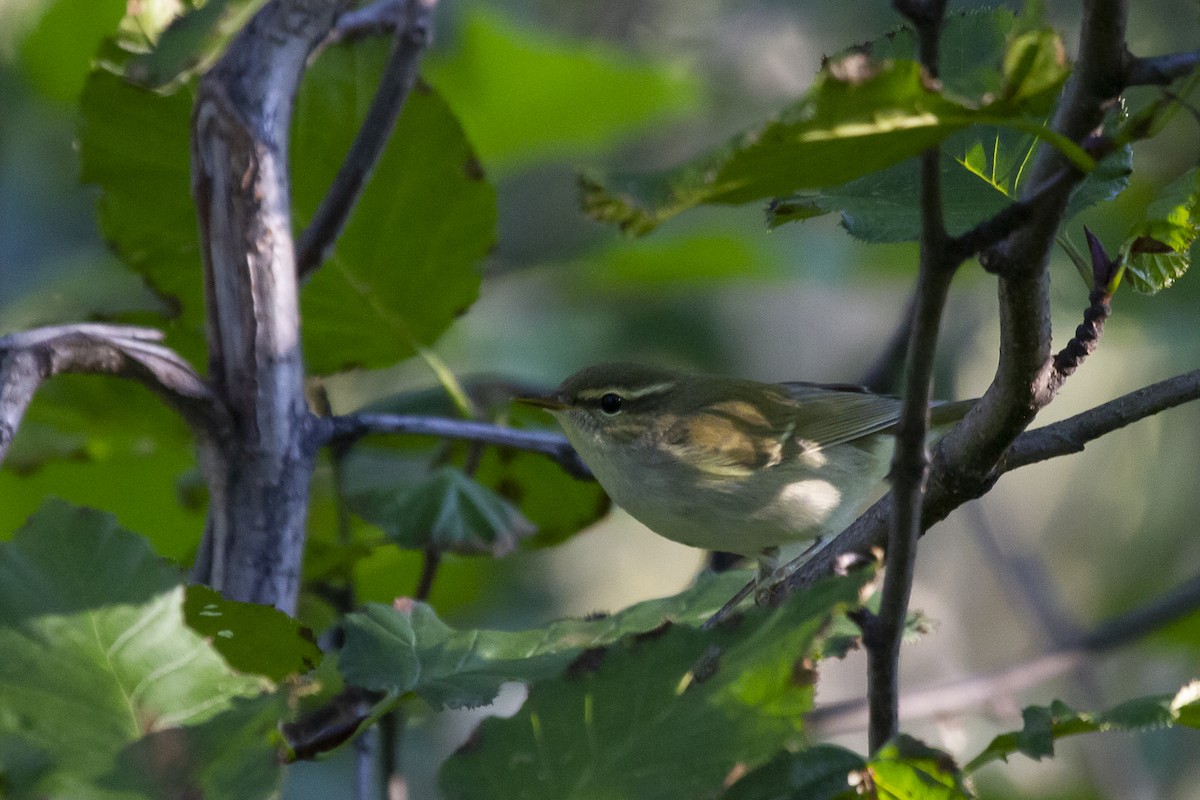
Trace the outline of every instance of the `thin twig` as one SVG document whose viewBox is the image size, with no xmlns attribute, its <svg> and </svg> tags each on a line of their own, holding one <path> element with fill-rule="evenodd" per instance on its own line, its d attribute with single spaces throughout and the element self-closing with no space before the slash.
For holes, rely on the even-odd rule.
<svg viewBox="0 0 1200 800">
<path fill-rule="evenodd" d="M 1109 651 L 1136 641 L 1200 608 L 1200 576 L 1196 576 L 1177 586 L 1158 598 L 1103 623 L 1076 638 L 1067 641 L 1032 660 L 1024 661 L 994 672 L 972 676 L 906 693 L 902 701 L 902 717 L 908 721 L 957 713 L 974 706 L 1005 701 L 1031 687 L 1076 668 L 1091 656 Z M 818 727 L 827 735 L 863 727 L 866 703 L 862 698 L 818 707 L 807 718 L 807 724 Z"/>
<path fill-rule="evenodd" d="M 538 453 L 550 457 L 572 476 L 588 480 L 592 475 L 565 437 L 550 432 L 515 429 L 478 421 L 398 414 L 362 413 L 315 420 L 312 432 L 315 446 L 342 440 L 352 440 L 374 433 L 422 435 L 465 440 Z"/>
<path fill-rule="evenodd" d="M 1176 53 L 1153 57 L 1129 57 L 1126 64 L 1124 81 L 1126 86 L 1153 85 L 1166 85 L 1189 74 L 1200 66 L 1200 49 L 1191 51 Z"/>
<path fill-rule="evenodd" d="M 405 101 L 417 78 L 419 61 L 432 39 L 433 13 L 437 0 L 407 0 L 404 24 L 396 30 L 396 41 L 364 121 L 330 188 L 298 242 L 296 260 L 298 276 L 303 279 L 319 267 L 333 247 L 388 140 Z"/>
</svg>

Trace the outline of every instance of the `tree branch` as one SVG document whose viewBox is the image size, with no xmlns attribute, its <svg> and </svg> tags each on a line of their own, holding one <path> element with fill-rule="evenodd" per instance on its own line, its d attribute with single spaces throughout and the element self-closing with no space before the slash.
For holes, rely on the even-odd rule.
<svg viewBox="0 0 1200 800">
<path fill-rule="evenodd" d="M 410 0 L 377 0 L 361 7 L 350 9 L 339 15 L 335 21 L 331 30 L 316 52 L 320 52 L 329 45 L 395 32 L 405 25 L 408 18 Z"/>
<path fill-rule="evenodd" d="M 541 431 L 515 429 L 478 421 L 398 414 L 362 413 L 322 418 L 315 422 L 311 432 L 313 446 L 318 447 L 326 444 L 351 441 L 373 433 L 424 435 L 465 440 L 538 453 L 551 458 L 577 479 L 591 479 L 591 473 L 567 440 L 562 435 Z"/>
<path fill-rule="evenodd" d="M 1191 51 L 1152 57 L 1139 57 L 1129 56 L 1125 66 L 1124 82 L 1126 86 L 1155 85 L 1166 85 L 1189 74 L 1200 66 L 1200 49 Z"/>
<path fill-rule="evenodd" d="M 1030 661 L 1022 662 L 994 672 L 969 677 L 907 693 L 902 700 L 902 715 L 905 720 L 921 719 L 962 712 L 965 708 L 1009 699 L 1024 690 L 1078 667 L 1090 657 L 1134 642 L 1200 608 L 1200 576 L 1195 576 L 1150 602 L 1111 619 Z M 861 698 L 816 708 L 807 718 L 807 724 L 819 727 L 824 734 L 831 734 L 863 728 L 866 703 Z"/>
<path fill-rule="evenodd" d="M 357 10 L 353 22 L 360 25 L 369 19 L 371 25 L 383 26 L 396 16 L 400 18 L 392 53 L 385 67 L 368 112 L 334 181 L 301 237 L 297 249 L 297 270 L 301 280 L 318 268 L 332 249 L 390 136 L 406 99 L 417 78 L 419 61 L 432 39 L 433 13 L 437 0 L 403 0 L 402 4 L 393 2 L 376 4 Z M 346 23 L 348 12 L 337 19 L 339 23 Z M 364 19 L 362 14 L 374 12 Z"/>
<path fill-rule="evenodd" d="M 110 374 L 139 381 L 157 394 L 188 423 L 200 440 L 219 440 L 228 434 L 231 420 L 225 407 L 188 363 L 170 349 L 159 344 L 163 337 L 161 331 L 133 326 L 99 324 L 77 324 L 40 328 L 0 337 L 0 463 L 4 458 L 26 409 L 41 383 L 53 376 L 66 373 Z"/>
</svg>

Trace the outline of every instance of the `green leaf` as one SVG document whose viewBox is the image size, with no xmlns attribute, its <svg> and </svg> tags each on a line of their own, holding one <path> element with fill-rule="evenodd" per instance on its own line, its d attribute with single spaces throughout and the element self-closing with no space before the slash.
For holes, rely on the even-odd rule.
<svg viewBox="0 0 1200 800">
<path fill-rule="evenodd" d="M 757 239 L 731 233 L 707 232 L 681 236 L 636 240 L 620 240 L 587 261 L 591 278 L 598 290 L 611 291 L 615 288 L 628 287 L 640 290 L 648 288 L 677 288 L 681 285 L 700 285 L 738 279 L 778 276 L 781 272 Z"/>
<path fill-rule="evenodd" d="M 140 797 L 164 796 L 165 787 L 184 781 L 192 794 L 216 793 L 219 786 L 233 786 L 230 776 L 253 752 L 257 770 L 245 786 L 221 797 L 262 797 L 261 787 L 278 782 L 278 767 L 266 736 L 269 728 L 261 714 L 278 719 L 283 709 L 270 697 L 263 699 L 263 679 L 234 673 L 218 653 L 184 623 L 182 581 L 178 571 L 153 554 L 141 538 L 118 527 L 111 516 L 52 502 L 35 515 L 11 542 L 0 545 L 0 673 L 0 728 L 6 737 L 15 736 L 52 759 L 52 771 L 37 784 L 50 797 L 127 798 L 126 787 L 137 784 Z M 151 775 L 133 774 L 122 753 L 130 749 L 161 757 L 170 751 L 170 764 L 160 761 Z M 195 742 L 199 736 L 211 746 L 164 751 L 162 744 Z M 250 698 L 256 712 L 250 729 L 239 698 Z"/>
<path fill-rule="evenodd" d="M 115 31 L 125 12 L 127 0 L 55 0 L 46 10 L 38 25 L 20 46 L 20 56 L 26 72 L 37 89 L 47 96 L 64 103 L 75 103 L 84 84 L 95 52 L 102 39 Z"/>
<path fill-rule="evenodd" d="M 588 648 L 604 647 L 627 635 L 646 632 L 667 623 L 698 625 L 723 605 L 748 579 L 748 572 L 732 572 L 704 578 L 695 587 L 673 597 L 641 603 L 608 617 L 558 620 L 540 628 L 522 631 L 454 630 L 438 619 L 430 607 L 422 603 L 404 603 L 398 609 L 376 604 L 346 617 L 346 640 L 339 665 L 348 684 L 396 695 L 415 693 L 436 707 L 480 706 L 493 700 L 502 683 L 515 680 L 530 681 L 557 674 Z"/>
<path fill-rule="evenodd" d="M 390 489 L 374 490 L 347 497 L 348 506 L 356 513 L 381 528 L 392 541 L 401 547 L 413 549 L 429 549 L 466 555 L 488 555 L 498 557 L 513 551 L 519 540 L 534 533 L 533 525 L 504 499 L 453 467 L 441 467 L 416 484 Z"/>
<path fill-rule="evenodd" d="M 262 675 L 277 683 L 290 675 L 313 670 L 320 662 L 323 655 L 311 632 L 286 614 L 272 607 L 229 600 L 213 589 L 202 585 L 187 586 L 184 604 L 184 614 L 188 626 L 208 640 L 233 668 L 240 672 Z"/>
<path fill-rule="evenodd" d="M 541 159 L 592 154 L 639 129 L 694 108 L 699 94 L 697 82 L 684 71 L 638 59 L 595 41 L 570 41 L 509 22 L 495 12 L 476 7 L 467 12 L 454 53 L 448 56 L 432 56 L 425 61 L 424 72 L 454 109 L 488 169 L 507 170 Z"/>
<path fill-rule="evenodd" d="M 876 797 L 892 800 L 970 800 L 973 796 L 963 783 L 962 773 L 949 755 L 926 745 L 908 736 L 901 735 L 881 749 L 868 763 L 867 772 Z"/>
<path fill-rule="evenodd" d="M 851 779 L 852 773 L 861 772 L 866 766 L 866 761 L 856 753 L 837 746 L 820 744 L 794 752 L 782 752 L 765 764 L 736 781 L 726 792 L 720 795 L 721 800 L 834 800 L 847 797 L 852 788 Z"/>
<path fill-rule="evenodd" d="M 1192 247 L 1200 230 L 1200 168 L 1192 168 L 1160 191 L 1155 199 L 1147 208 L 1141 220 L 1135 224 L 1119 252 L 1118 258 L 1125 258 L 1125 274 L 1135 290 L 1149 295 L 1169 287 L 1186 272 L 1190 265 Z"/>
<path fill-rule="evenodd" d="M 331 257 L 309 280 L 302 293 L 304 347 L 310 372 L 327 374 L 353 365 L 374 368 L 388 366 L 415 353 L 418 347 L 432 343 L 477 298 L 481 277 L 478 262 L 489 251 L 495 235 L 496 198 L 454 116 L 438 94 L 420 84 L 409 95 L 395 129 Z M 307 73 L 298 98 L 292 141 L 293 164 L 300 165 L 293 178 L 293 203 L 299 228 L 308 222 L 328 188 L 363 118 L 387 54 L 387 42 L 369 41 L 328 49 Z"/>
<path fill-rule="evenodd" d="M 208 0 L 200 6 L 184 10 L 163 30 L 150 51 L 136 56 L 124 64 L 124 76 L 130 81 L 147 88 L 157 89 L 180 84 L 205 71 L 213 64 L 229 41 L 264 4 L 266 0 Z"/>
<path fill-rule="evenodd" d="M 681 625 L 665 625 L 639 636 L 627 637 L 606 648 L 587 650 L 558 677 L 534 683 L 522 709 L 510 719 L 486 719 L 468 743 L 443 766 L 440 785 L 447 799 L 521 797 L 527 800 L 608 797 L 695 798 L 717 794 L 733 769 L 754 769 L 799 735 L 803 714 L 812 704 L 815 674 L 809 661 L 831 616 L 857 604 L 861 578 L 828 580 L 790 598 L 780 609 L 751 611 L 737 623 L 707 631 Z M 493 778 L 504 774 L 503 785 Z"/>
<path fill-rule="evenodd" d="M 970 773 L 995 760 L 1007 761 L 1010 754 L 1020 753 L 1036 760 L 1054 755 L 1054 742 L 1063 737 L 1077 734 L 1106 731 L 1141 731 L 1173 726 L 1200 727 L 1200 682 L 1193 681 L 1173 695 L 1150 696 L 1131 700 L 1104 712 L 1078 712 L 1058 700 L 1047 707 L 1031 706 L 1023 710 L 1023 729 L 997 735 L 988 746 L 965 767 L 965 772 Z"/>
<path fill-rule="evenodd" d="M 194 364 L 204 361 L 203 327 L 204 323 L 203 284 L 195 208 L 191 197 L 189 126 L 194 97 L 191 88 L 161 95 L 130 84 L 111 72 L 99 70 L 90 74 L 81 99 L 80 150 L 83 182 L 97 185 L 101 191 L 96 205 L 101 232 L 124 263 L 143 277 L 174 311 L 175 316 L 167 330 L 167 343 Z"/>
</svg>

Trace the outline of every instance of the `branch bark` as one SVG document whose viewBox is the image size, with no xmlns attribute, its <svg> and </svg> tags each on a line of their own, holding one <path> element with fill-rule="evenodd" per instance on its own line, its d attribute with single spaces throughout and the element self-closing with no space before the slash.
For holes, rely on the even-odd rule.
<svg viewBox="0 0 1200 800">
<path fill-rule="evenodd" d="M 187 362 L 171 350 L 159 344 L 164 335 L 156 330 L 131 326 L 102 324 L 76 324 L 35 329 L 0 337 L 0 463 L 4 459 L 29 403 L 42 383 L 52 376 L 67 373 L 110 374 L 139 381 L 156 393 L 188 423 L 201 443 L 220 440 L 229 434 L 231 420 L 225 407 Z"/>
<path fill-rule="evenodd" d="M 288 145 L 294 98 L 309 55 L 330 30 L 342 4 L 273 0 L 263 7 L 236 37 L 215 67 L 201 80 L 193 118 L 192 167 L 204 262 L 211 380 L 215 391 L 224 399 L 233 416 L 233 434 L 220 443 L 206 469 L 210 490 L 210 516 L 195 575 L 232 599 L 268 604 L 294 614 L 299 588 L 309 484 L 315 456 L 307 432 L 310 416 L 304 399 L 295 259 L 291 229 Z"/>
</svg>

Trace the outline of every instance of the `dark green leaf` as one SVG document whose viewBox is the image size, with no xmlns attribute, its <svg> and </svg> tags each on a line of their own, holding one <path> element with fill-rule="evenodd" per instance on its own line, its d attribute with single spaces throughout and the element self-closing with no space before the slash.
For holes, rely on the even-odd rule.
<svg viewBox="0 0 1200 800">
<path fill-rule="evenodd" d="M 965 767 L 965 772 L 970 773 L 995 760 L 1007 760 L 1010 754 L 1020 753 L 1037 760 L 1054 754 L 1054 741 L 1069 735 L 1113 730 L 1130 731 L 1148 730 L 1176 725 L 1200 728 L 1200 683 L 1192 682 L 1173 695 L 1149 696 L 1128 701 L 1105 712 L 1078 712 L 1058 700 L 1047 707 L 1031 706 L 1023 711 L 1023 729 L 999 735 Z"/>
<path fill-rule="evenodd" d="M 276 783 L 279 771 L 269 752 L 261 717 L 249 733 L 242 715 L 225 713 L 239 708 L 238 698 L 260 697 L 264 689 L 263 679 L 235 674 L 217 652 L 183 622 L 183 584 L 179 572 L 155 555 L 141 538 L 118 527 L 111 516 L 50 502 L 8 543 L 0 545 L 0 673 L 0 723 L 10 736 L 14 734 L 53 759 L 53 772 L 38 784 L 51 796 L 102 798 L 123 796 L 114 785 L 135 781 L 146 790 L 140 796 L 163 796 L 160 784 L 151 776 L 134 776 L 122 770 L 122 751 L 130 747 L 149 753 L 164 754 L 155 744 L 202 735 L 215 744 L 222 741 L 258 742 L 258 755 L 266 757 L 257 770 Z M 243 747 L 207 752 L 201 764 L 187 750 L 171 754 L 183 775 L 194 776 L 193 792 L 217 791 L 216 777 L 231 771 L 230 759 L 242 765 Z M 257 798 L 248 789 L 221 796 Z"/>
<path fill-rule="evenodd" d="M 695 105 L 698 95 L 697 83 L 685 72 L 638 60 L 597 41 L 582 42 L 557 39 L 529 28 L 513 25 L 494 12 L 475 7 L 468 12 L 455 50 L 449 57 L 429 57 L 423 70 L 454 109 L 488 169 L 509 169 L 539 159 L 579 155 L 593 152 L 653 122 L 687 111 Z"/>
<path fill-rule="evenodd" d="M 442 466 L 417 484 L 365 492 L 348 497 L 347 502 L 353 511 L 381 528 L 391 540 L 401 547 L 471 555 L 483 554 L 498 557 L 513 551 L 519 540 L 534 533 L 533 525 L 505 500 L 455 468 Z"/>
<path fill-rule="evenodd" d="M 828 580 L 790 598 L 780 609 L 752 611 L 737 623 L 708 632 L 681 625 L 663 626 L 640 636 L 627 637 L 603 649 L 585 650 L 560 677 L 533 683 L 523 708 L 510 719 L 487 719 L 468 743 L 441 770 L 441 785 L 446 798 L 536 798 L 653 797 L 664 800 L 710 796 L 719 792 L 732 769 L 755 768 L 796 738 L 802 726 L 802 714 L 811 706 L 815 673 L 809 660 L 831 615 L 856 604 L 863 578 Z M 493 778 L 504 774 L 503 784 Z"/>
<path fill-rule="evenodd" d="M 309 630 L 299 625 L 295 619 L 272 607 L 229 600 L 211 588 L 201 585 L 191 585 L 186 588 L 184 612 L 187 625 L 207 639 L 232 667 L 240 672 L 261 675 L 278 682 L 291 675 L 312 670 L 321 662 L 322 653 Z"/>
<path fill-rule="evenodd" d="M 747 581 L 748 573 L 732 572 L 705 578 L 696 587 L 673 597 L 640 603 L 611 616 L 592 619 L 555 621 L 541 628 L 522 631 L 454 630 L 445 625 L 425 603 L 409 603 L 397 609 L 375 604 L 346 618 L 346 643 L 341 656 L 341 667 L 347 683 L 396 695 L 413 692 L 436 706 L 460 707 L 490 703 L 504 681 L 531 681 L 556 674 L 586 649 L 606 646 L 627 635 L 646 632 L 666 623 L 697 625 L 713 613 Z"/>
<path fill-rule="evenodd" d="M 125 12 L 127 0 L 55 0 L 46 10 L 39 24 L 21 45 L 20 54 L 26 71 L 37 90 L 52 98 L 65 103 L 73 103 L 77 100 L 92 62 L 93 56 L 102 38 L 114 33 Z"/>
<path fill-rule="evenodd" d="M 1200 168 L 1193 168 L 1162 189 L 1146 210 L 1143 217 L 1133 228 L 1122 247 L 1119 256 L 1125 258 L 1125 274 L 1135 290 L 1149 295 L 1169 287 L 1186 272 L 1190 265 L 1192 246 L 1200 232 Z"/>
<path fill-rule="evenodd" d="M 381 367 L 395 363 L 434 341 L 477 298 L 480 282 L 479 262 L 493 243 L 496 218 L 495 192 L 483 175 L 458 122 L 437 93 L 419 84 L 409 96 L 397 125 L 331 257 L 309 280 L 302 293 L 304 347 L 309 370 L 324 375 L 350 366 Z M 301 165 L 292 179 L 296 219 L 302 228 L 314 213 L 366 113 L 366 99 L 375 86 L 387 53 L 387 42 L 371 41 L 328 49 L 307 74 L 298 99 L 293 135 L 293 164 Z"/>
<path fill-rule="evenodd" d="M 783 752 L 762 766 L 741 778 L 720 796 L 721 800 L 834 800 L 846 797 L 852 790 L 852 773 L 861 772 L 866 766 L 866 761 L 856 753 L 833 745 L 816 745 L 796 752 Z"/>
</svg>

